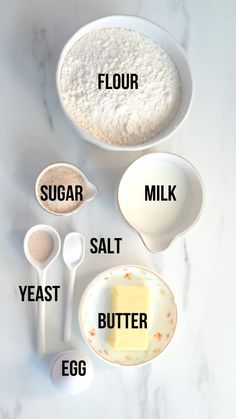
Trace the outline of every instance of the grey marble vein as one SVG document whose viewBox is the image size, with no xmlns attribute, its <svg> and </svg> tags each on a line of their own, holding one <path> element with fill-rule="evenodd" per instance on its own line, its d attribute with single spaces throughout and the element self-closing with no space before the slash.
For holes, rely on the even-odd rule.
<svg viewBox="0 0 236 419">
<path fill-rule="evenodd" d="M 186 240 L 187 239 L 183 238 L 183 245 L 184 263 L 184 267 L 185 273 L 184 273 L 183 292 L 183 308 L 186 309 L 188 305 L 189 295 L 190 284 L 191 276 L 191 266 L 190 259 L 187 246 Z"/>
<path fill-rule="evenodd" d="M 12 286 L 13 291 L 14 295 L 14 298 L 17 299 L 18 295 L 18 290 L 17 286 L 13 281 Z"/>
<path fill-rule="evenodd" d="M 221 243 L 223 235 L 224 229 L 224 216 L 223 213 L 220 217 L 219 233 L 219 239 Z"/>
<path fill-rule="evenodd" d="M 148 407 L 148 383 L 150 376 L 151 371 L 151 367 L 149 363 L 148 365 L 142 367 L 141 382 L 141 383 L 138 390 L 139 398 L 140 415 L 140 419 L 147 419 Z"/>
<path fill-rule="evenodd" d="M 129 419 L 130 419 L 130 415 L 127 407 L 128 407 L 130 402 L 129 399 L 129 395 L 126 389 L 126 387 L 123 380 L 122 374 L 122 370 L 117 370 L 118 376 L 119 376 L 119 380 L 118 381 L 121 386 L 121 388 L 123 396 L 123 402 L 125 407 L 124 412 L 124 418 Z"/>
<path fill-rule="evenodd" d="M 156 272 L 162 275 L 164 270 L 164 256 L 162 255 L 151 254 L 151 260 L 153 268 L 154 270 L 155 268 Z"/>
<path fill-rule="evenodd" d="M 38 29 L 35 28 L 33 33 L 32 52 L 34 58 L 36 62 L 37 67 L 39 74 L 41 91 L 42 97 L 42 101 L 46 117 L 50 128 L 53 130 L 54 126 L 52 113 L 50 109 L 47 92 L 47 87 L 49 83 L 48 76 L 48 68 L 49 62 L 51 58 L 51 50 L 47 36 L 47 28 L 42 27 Z"/>
<path fill-rule="evenodd" d="M 186 2 L 188 0 L 181 0 L 181 6 L 182 12 L 184 19 L 185 24 L 184 25 L 184 29 L 181 43 L 183 47 L 186 52 L 188 51 L 190 35 L 190 17 L 188 9 Z"/>
<path fill-rule="evenodd" d="M 201 390 L 204 385 L 209 382 L 209 370 L 207 358 L 204 354 L 201 354 L 201 355 L 199 358 L 198 374 L 197 383 L 198 389 Z"/>
<path fill-rule="evenodd" d="M 23 407 L 21 402 L 19 401 L 17 401 L 14 408 L 13 415 L 13 419 L 18 419 L 21 415 L 22 409 Z"/>
<path fill-rule="evenodd" d="M 161 419 L 161 414 L 159 409 L 160 395 L 160 389 L 158 388 L 156 388 L 153 395 L 153 407 L 151 417 L 154 419 Z"/>
<path fill-rule="evenodd" d="M 205 417 L 208 419 L 215 419 L 212 415 L 210 405 L 208 402 L 208 394 L 209 386 L 211 385 L 210 372 L 208 360 L 207 355 L 205 350 L 203 350 L 204 348 L 202 336 L 199 334 L 197 347 L 198 355 L 197 378 L 196 382 L 197 386 L 197 390 L 204 408 L 206 415 Z"/>
<path fill-rule="evenodd" d="M 5 408 L 0 407 L 0 414 L 2 419 L 10 419 L 10 415 L 9 411 L 4 409 Z"/>
<path fill-rule="evenodd" d="M 16 401 L 11 415 L 11 411 L 9 409 L 5 409 L 1 407 L 0 408 L 0 417 L 3 419 L 19 419 L 21 415 L 22 409 L 22 404 L 20 401 Z"/>
</svg>

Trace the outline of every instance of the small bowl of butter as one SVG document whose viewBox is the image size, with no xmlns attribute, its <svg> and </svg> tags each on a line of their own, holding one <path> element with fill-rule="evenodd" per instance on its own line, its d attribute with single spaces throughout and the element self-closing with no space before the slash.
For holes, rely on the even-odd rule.
<svg viewBox="0 0 236 419">
<path fill-rule="evenodd" d="M 102 359 L 110 363 L 123 366 L 135 366 L 142 365 L 156 358 L 167 346 L 174 335 L 177 319 L 177 310 L 174 297 L 170 289 L 160 276 L 160 275 L 144 267 L 133 265 L 125 265 L 112 268 L 100 274 L 89 284 L 82 297 L 79 310 L 79 322 L 83 337 L 91 350 Z"/>
</svg>

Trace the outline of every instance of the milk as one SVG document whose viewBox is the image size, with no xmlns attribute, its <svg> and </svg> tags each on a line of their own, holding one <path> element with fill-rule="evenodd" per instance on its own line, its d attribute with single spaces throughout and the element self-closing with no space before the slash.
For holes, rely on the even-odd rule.
<svg viewBox="0 0 236 419">
<path fill-rule="evenodd" d="M 198 175 L 194 168 L 186 161 L 177 156 L 167 153 L 153 153 L 144 156 L 134 162 L 126 171 L 120 183 L 118 195 L 120 209 L 126 220 L 133 228 L 139 232 L 145 242 L 149 240 L 153 240 L 171 242 L 174 237 L 186 230 L 198 213 L 202 202 L 202 190 Z M 195 207 L 195 199 L 199 200 Z"/>
</svg>

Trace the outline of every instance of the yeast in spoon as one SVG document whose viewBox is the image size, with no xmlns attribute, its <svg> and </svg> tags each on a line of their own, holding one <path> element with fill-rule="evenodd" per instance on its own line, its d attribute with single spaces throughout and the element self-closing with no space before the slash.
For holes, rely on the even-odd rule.
<svg viewBox="0 0 236 419">
<path fill-rule="evenodd" d="M 40 231 L 40 230 L 32 233 L 28 241 L 28 246 L 29 252 L 33 259 L 37 261 L 38 262 L 44 262 L 47 260 L 51 253 L 53 249 L 53 244 L 54 246 L 53 240 L 50 234 L 46 231 Z"/>
<path fill-rule="evenodd" d="M 38 276 L 38 283 L 36 286 L 28 285 L 19 285 L 20 296 L 23 301 L 38 301 L 37 308 L 37 351 L 40 356 L 44 355 L 46 348 L 45 325 L 45 301 L 50 301 L 53 296 L 50 292 L 55 287 L 47 286 L 46 283 L 46 276 L 47 270 L 50 265 L 57 257 L 60 251 L 61 243 L 59 235 L 55 229 L 47 225 L 36 225 L 27 231 L 24 241 L 24 249 L 25 255 L 30 264 L 36 269 Z M 55 292 L 54 297 L 57 301 L 57 292 L 60 286 L 56 286 L 54 290 Z M 43 297 L 47 294 L 49 300 Z"/>
</svg>

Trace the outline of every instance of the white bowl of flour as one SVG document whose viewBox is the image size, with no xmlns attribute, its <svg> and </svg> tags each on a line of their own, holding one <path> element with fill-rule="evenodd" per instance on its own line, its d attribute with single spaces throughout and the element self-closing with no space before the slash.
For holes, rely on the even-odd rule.
<svg viewBox="0 0 236 419">
<path fill-rule="evenodd" d="M 159 26 L 145 19 L 132 16 L 108 16 L 92 22 L 82 27 L 66 44 L 59 59 L 57 74 L 57 86 L 60 102 L 66 114 L 82 138 L 105 149 L 120 151 L 142 150 L 154 145 L 170 136 L 183 121 L 187 114 L 190 106 L 192 95 L 192 81 L 191 74 L 185 54 L 183 50 L 169 33 Z"/>
</svg>

